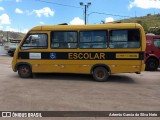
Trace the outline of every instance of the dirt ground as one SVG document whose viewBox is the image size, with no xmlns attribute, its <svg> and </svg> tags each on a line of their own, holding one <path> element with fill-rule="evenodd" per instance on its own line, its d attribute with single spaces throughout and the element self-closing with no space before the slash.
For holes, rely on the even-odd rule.
<svg viewBox="0 0 160 120">
<path fill-rule="evenodd" d="M 139 75 L 132 73 L 111 75 L 108 82 L 96 82 L 92 80 L 92 76 L 88 75 L 66 74 L 38 74 L 33 78 L 29 79 L 25 79 L 19 78 L 18 74 L 12 71 L 11 66 L 11 62 L 12 58 L 8 56 L 0 56 L 0 111 L 160 111 L 160 70 L 155 72 L 143 72 Z M 98 118 L 90 118 L 86 118 L 86 120 L 97 120 Z M 68 119 L 78 120 L 82 118 L 67 118 Z M 132 119 L 130 118 L 120 118 L 123 120 Z M 154 118 L 144 118 L 143 119 L 151 120 Z M 105 120 L 110 118 L 99 118 L 100 119 Z M 118 120 L 118 118 L 111 118 L 109 119 Z M 65 118 L 57 118 L 58 120 Z M 138 118 L 131 118 L 136 120 Z M 54 119 L 52 118 L 46 118 L 49 119 Z"/>
</svg>

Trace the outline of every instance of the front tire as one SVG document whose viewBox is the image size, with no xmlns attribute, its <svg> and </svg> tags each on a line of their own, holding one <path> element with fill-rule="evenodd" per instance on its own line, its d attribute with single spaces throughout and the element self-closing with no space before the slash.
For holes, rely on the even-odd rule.
<svg viewBox="0 0 160 120">
<path fill-rule="evenodd" d="M 10 53 L 10 57 L 13 57 L 14 55 L 14 53 Z"/>
<path fill-rule="evenodd" d="M 149 71 L 156 71 L 158 68 L 158 61 L 157 60 L 152 58 L 152 59 L 147 60 L 146 65 L 146 70 Z"/>
<path fill-rule="evenodd" d="M 93 72 L 93 76 L 94 80 L 98 81 L 99 82 L 104 82 L 108 80 L 109 76 L 109 72 L 106 68 L 102 67 L 97 67 L 95 68 L 94 68 Z"/>
<path fill-rule="evenodd" d="M 32 76 L 32 72 L 30 67 L 27 65 L 20 65 L 18 68 L 18 73 L 21 78 L 30 78 Z"/>
</svg>

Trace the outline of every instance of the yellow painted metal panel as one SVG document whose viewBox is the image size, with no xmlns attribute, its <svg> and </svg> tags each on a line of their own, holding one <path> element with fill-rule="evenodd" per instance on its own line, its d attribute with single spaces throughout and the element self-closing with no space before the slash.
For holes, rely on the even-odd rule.
<svg viewBox="0 0 160 120">
<path fill-rule="evenodd" d="M 116 58 L 139 58 L 140 56 L 135 52 L 144 52 L 146 44 L 145 35 L 144 31 L 141 25 L 134 23 L 115 23 L 111 24 L 93 25 L 69 25 L 39 26 L 35 27 L 30 30 L 29 33 L 47 33 L 48 35 L 48 48 L 46 49 L 39 49 L 21 50 L 20 47 L 22 44 L 24 40 L 22 41 L 21 42 L 15 53 L 15 55 L 12 62 L 12 66 L 13 70 L 15 69 L 15 65 L 20 62 L 26 62 L 32 65 L 32 71 L 35 72 L 50 72 L 79 73 L 85 73 L 89 74 L 91 69 L 93 65 L 98 64 L 104 64 L 108 65 L 111 70 L 112 73 L 136 72 L 139 72 L 144 70 L 144 60 L 94 60 L 94 58 L 99 58 L 103 59 L 104 55 L 97 54 L 93 56 L 93 60 L 26 60 L 22 60 L 18 58 L 18 53 L 21 52 L 71 52 L 69 53 L 76 52 L 103 52 L 117 52 L 124 51 L 121 53 L 116 53 Z M 83 30 L 99 30 L 124 29 L 135 29 L 135 28 L 140 30 L 141 34 L 141 48 L 131 48 L 113 49 L 109 48 L 101 49 L 51 49 L 50 46 L 50 31 L 65 30 L 74 30 L 78 31 Z M 77 56 L 81 57 L 85 57 L 80 54 Z M 122 53 L 124 52 L 134 52 L 132 53 Z M 71 59 L 72 55 L 70 55 Z"/>
</svg>

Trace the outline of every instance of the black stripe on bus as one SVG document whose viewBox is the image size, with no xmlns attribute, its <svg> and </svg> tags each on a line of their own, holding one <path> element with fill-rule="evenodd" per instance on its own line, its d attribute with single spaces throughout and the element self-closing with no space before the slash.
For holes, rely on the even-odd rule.
<svg viewBox="0 0 160 120">
<path fill-rule="evenodd" d="M 35 59 L 48 60 L 144 60 L 144 52 L 19 52 L 18 57 L 18 59 L 30 59 L 37 60 Z M 38 58 L 33 57 L 32 59 L 31 53 L 34 54 L 38 53 L 39 54 L 40 54 L 39 58 Z M 117 54 L 120 54 L 118 57 Z M 129 55 L 127 58 L 126 55 Z"/>
</svg>

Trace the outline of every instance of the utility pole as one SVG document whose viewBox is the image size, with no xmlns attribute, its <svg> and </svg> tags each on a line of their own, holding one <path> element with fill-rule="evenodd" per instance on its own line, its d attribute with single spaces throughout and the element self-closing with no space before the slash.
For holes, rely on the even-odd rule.
<svg viewBox="0 0 160 120">
<path fill-rule="evenodd" d="M 84 15 L 85 21 L 84 19 L 85 22 L 85 26 L 87 23 L 87 9 L 91 4 L 91 2 L 88 2 L 88 3 L 84 5 L 83 2 L 80 2 L 81 7 L 82 6 L 84 6 L 85 10 L 84 11 Z"/>
<path fill-rule="evenodd" d="M 8 30 L 7 33 L 7 43 L 9 41 L 8 38 Z"/>
</svg>

